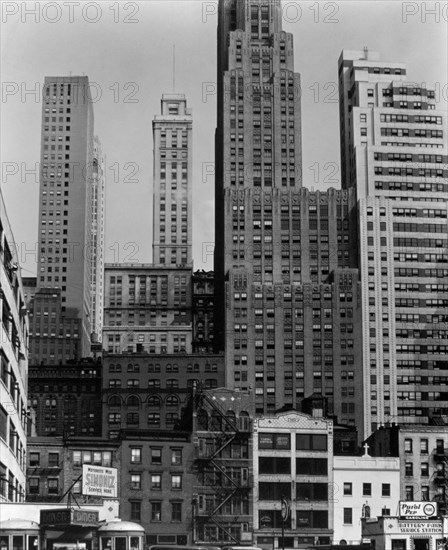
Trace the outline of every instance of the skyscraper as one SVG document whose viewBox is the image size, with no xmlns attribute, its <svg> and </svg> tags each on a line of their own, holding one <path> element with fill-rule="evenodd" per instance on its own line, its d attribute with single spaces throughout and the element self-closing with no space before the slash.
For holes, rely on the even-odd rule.
<svg viewBox="0 0 448 550">
<path fill-rule="evenodd" d="M 362 287 L 363 317 L 362 321 L 365 417 L 364 430 L 366 435 L 388 421 L 404 423 L 428 422 L 428 415 L 448 414 L 448 393 L 442 390 L 447 381 L 448 321 L 448 229 L 447 220 L 448 208 L 446 112 L 436 110 L 435 91 L 406 80 L 405 64 L 380 61 L 378 52 L 364 51 L 343 51 L 339 60 L 340 119 L 342 177 L 343 189 L 355 188 L 359 204 L 360 268 Z"/>
<path fill-rule="evenodd" d="M 30 361 L 34 364 L 42 361 L 49 364 L 90 355 L 91 330 L 97 330 L 99 293 L 101 288 L 99 268 L 102 264 L 104 189 L 102 170 L 101 147 L 93 132 L 94 124 L 88 77 L 45 77 L 42 112 L 41 174 L 40 183 L 37 290 L 32 307 Z"/>
<path fill-rule="evenodd" d="M 215 255 L 217 348 L 225 349 L 227 387 L 255 391 L 255 413 L 271 413 L 284 406 L 299 408 L 304 397 L 317 393 L 327 397 L 330 413 L 352 425 L 362 416 L 362 379 L 359 323 L 361 315 L 357 262 L 355 193 L 351 191 L 312 192 L 302 187 L 300 76 L 294 72 L 292 36 L 281 29 L 281 3 L 264 0 L 238 2 L 224 0 L 220 3 L 218 30 L 218 125 L 216 135 L 216 241 Z"/>
<path fill-rule="evenodd" d="M 161 102 L 161 114 L 154 117 L 153 122 L 154 164 L 153 242 L 153 263 L 171 266 L 192 263 L 192 213 L 191 209 L 192 185 L 192 119 L 191 110 L 187 108 L 187 102 L 184 94 L 163 94 Z"/>
</svg>

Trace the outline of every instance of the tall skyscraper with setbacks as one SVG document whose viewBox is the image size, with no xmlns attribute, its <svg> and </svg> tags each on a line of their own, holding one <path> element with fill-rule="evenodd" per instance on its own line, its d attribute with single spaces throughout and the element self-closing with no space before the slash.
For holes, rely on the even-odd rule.
<svg viewBox="0 0 448 550">
<path fill-rule="evenodd" d="M 326 396 L 328 403 L 328 412 L 347 424 L 356 424 L 362 416 L 362 377 L 359 323 L 361 315 L 357 262 L 355 193 L 351 191 L 314 192 L 303 187 L 302 178 L 300 75 L 294 71 L 292 35 L 281 30 L 281 2 L 222 0 L 219 5 L 218 40 L 218 124 L 216 134 L 216 244 L 215 253 L 216 307 L 215 320 L 217 349 L 225 349 L 226 383 L 229 388 L 255 391 L 255 413 L 270 413 L 284 406 L 300 409 L 303 398 L 315 394 Z"/>
</svg>

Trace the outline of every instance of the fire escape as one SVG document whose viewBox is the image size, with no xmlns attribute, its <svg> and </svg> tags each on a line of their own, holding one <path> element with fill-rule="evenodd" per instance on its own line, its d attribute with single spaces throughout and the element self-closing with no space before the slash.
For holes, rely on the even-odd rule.
<svg viewBox="0 0 448 550">
<path fill-rule="evenodd" d="M 195 439 L 196 443 L 195 469 L 198 481 L 193 530 L 195 541 L 223 543 L 241 543 L 242 532 L 249 531 L 251 520 L 249 507 L 252 487 L 251 481 L 250 422 L 249 416 L 241 416 L 237 419 L 236 415 L 230 411 L 225 411 L 217 399 L 213 397 L 212 392 L 198 388 L 195 393 L 194 402 L 197 418 Z M 248 449 L 243 457 L 242 448 Z"/>
<path fill-rule="evenodd" d="M 448 511 L 448 449 L 438 445 L 433 452 L 433 458 L 435 463 L 436 469 L 432 479 L 435 486 L 435 494 L 434 499 L 438 504 L 438 511 L 439 515 L 446 515 Z"/>
</svg>

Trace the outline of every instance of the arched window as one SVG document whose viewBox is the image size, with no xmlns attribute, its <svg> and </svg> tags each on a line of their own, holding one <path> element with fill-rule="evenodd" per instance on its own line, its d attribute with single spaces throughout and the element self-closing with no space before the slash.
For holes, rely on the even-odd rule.
<svg viewBox="0 0 448 550">
<path fill-rule="evenodd" d="M 140 401 L 138 397 L 134 395 L 132 395 L 127 398 L 126 405 L 131 408 L 138 408 L 140 404 Z"/>
<path fill-rule="evenodd" d="M 177 407 L 179 404 L 179 400 L 177 396 L 171 395 L 166 398 L 166 406 L 169 407 Z"/>
<path fill-rule="evenodd" d="M 120 407 L 121 405 L 121 400 L 119 396 L 117 395 L 113 395 L 109 398 L 108 403 L 108 405 L 111 407 Z"/>
</svg>

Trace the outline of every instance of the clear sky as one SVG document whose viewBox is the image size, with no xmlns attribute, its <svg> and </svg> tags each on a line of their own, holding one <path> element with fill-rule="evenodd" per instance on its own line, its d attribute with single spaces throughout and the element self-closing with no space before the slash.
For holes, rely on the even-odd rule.
<svg viewBox="0 0 448 550">
<path fill-rule="evenodd" d="M 87 75 L 94 86 L 95 133 L 99 136 L 106 154 L 107 199 L 106 212 L 106 262 L 131 260 L 135 262 L 150 262 L 152 237 L 152 119 L 160 110 L 161 94 L 173 90 L 173 44 L 176 50 L 175 91 L 186 95 L 194 116 L 193 249 L 195 269 L 212 269 L 210 244 L 214 239 L 214 180 L 211 174 L 214 157 L 213 139 L 216 122 L 216 47 L 217 3 L 213 1 L 153 0 L 138 2 L 2 2 L 2 121 L 1 125 L 2 189 L 16 240 L 20 250 L 24 276 L 35 274 L 38 212 L 38 176 L 27 172 L 35 169 L 40 157 L 41 91 L 44 76 Z M 283 27 L 294 35 L 295 70 L 302 74 L 302 124 L 304 185 L 322 190 L 330 186 L 340 188 L 337 86 L 337 62 L 342 49 L 361 50 L 365 47 L 380 52 L 382 60 L 406 62 L 410 81 L 436 88 L 440 99 L 439 108 L 447 109 L 448 84 L 447 67 L 448 7 L 446 1 L 439 2 L 346 0 L 341 2 L 312 2 L 283 0 Z"/>
</svg>

